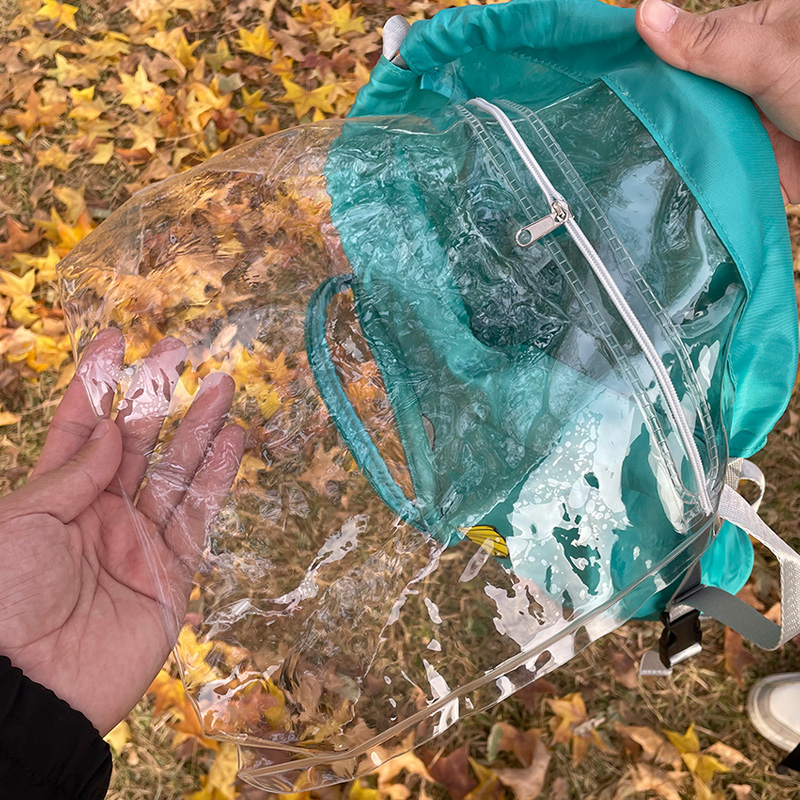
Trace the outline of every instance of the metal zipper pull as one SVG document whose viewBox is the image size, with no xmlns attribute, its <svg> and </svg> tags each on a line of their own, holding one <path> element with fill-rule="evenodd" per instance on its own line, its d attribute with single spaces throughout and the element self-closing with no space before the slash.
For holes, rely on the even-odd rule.
<svg viewBox="0 0 800 800">
<path fill-rule="evenodd" d="M 519 229 L 515 238 L 517 244 L 521 247 L 527 247 L 566 223 L 572 216 L 570 206 L 563 201 L 557 200 L 551 204 L 551 213 Z"/>
</svg>

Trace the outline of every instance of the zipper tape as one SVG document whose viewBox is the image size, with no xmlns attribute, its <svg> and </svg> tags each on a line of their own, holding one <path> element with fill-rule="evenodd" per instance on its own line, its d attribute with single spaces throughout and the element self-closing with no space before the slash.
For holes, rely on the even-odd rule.
<svg viewBox="0 0 800 800">
<path fill-rule="evenodd" d="M 655 347 L 602 260 L 570 211 L 563 225 L 587 262 L 633 336 L 653 371 L 666 401 L 670 416 L 683 444 L 698 487 L 698 499 L 703 512 L 710 515 L 715 511 L 708 491 L 706 474 L 699 451 L 689 424 L 670 376 Z M 482 98 L 474 98 L 467 103 L 490 115 L 496 120 L 541 190 L 554 213 L 569 207 L 567 200 L 556 189 L 511 121 L 502 109 Z"/>
<path fill-rule="evenodd" d="M 686 388 L 698 412 L 699 420 L 707 447 L 708 465 L 707 474 L 718 475 L 720 460 L 715 438 L 711 412 L 704 394 L 700 388 L 699 380 L 687 349 L 681 339 L 677 327 L 658 300 L 616 233 L 604 212 L 550 131 L 539 116 L 530 109 L 509 101 L 500 101 L 499 105 L 504 109 L 518 114 L 528 125 L 529 129 L 553 159 L 570 188 L 570 196 L 580 198 L 580 205 L 590 216 L 599 229 L 599 234 L 607 244 L 620 266 L 627 274 L 667 340 L 672 340 L 674 347 L 673 351 L 687 380 L 685 382 Z"/>
<path fill-rule="evenodd" d="M 675 490 L 685 503 L 690 503 L 697 497 L 686 488 L 677 470 L 675 460 L 671 455 L 664 428 L 658 421 L 659 415 L 654 404 L 649 397 L 648 392 L 634 363 L 628 356 L 594 301 L 583 289 L 583 283 L 557 239 L 550 237 L 543 237 L 540 242 L 564 276 L 600 339 L 614 359 L 621 374 L 634 390 L 635 398 L 642 411 L 645 423 L 652 437 Z M 516 174 L 509 169 L 507 157 L 500 152 L 494 135 L 489 134 L 483 121 L 464 106 L 458 106 L 458 110 L 468 122 L 512 190 L 526 218 L 536 217 L 538 213 Z M 581 198 L 583 206 L 586 198 Z"/>
</svg>

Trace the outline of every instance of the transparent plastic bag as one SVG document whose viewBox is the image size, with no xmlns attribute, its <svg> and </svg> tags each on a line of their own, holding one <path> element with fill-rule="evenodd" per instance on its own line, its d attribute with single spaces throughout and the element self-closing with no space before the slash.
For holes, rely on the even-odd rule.
<svg viewBox="0 0 800 800">
<path fill-rule="evenodd" d="M 196 574 L 187 616 L 202 649 L 177 644 L 184 680 L 208 735 L 240 744 L 242 776 L 265 789 L 287 791 L 338 782 L 364 773 L 538 678 L 632 616 L 653 612 L 706 548 L 716 529 L 659 382 L 627 324 L 564 227 L 523 248 L 516 232 L 550 209 L 495 119 L 472 106 L 449 106 L 426 118 L 396 117 L 315 123 L 256 140 L 139 193 L 74 250 L 60 268 L 65 310 L 78 353 L 104 327 L 123 331 L 130 376 L 154 343 L 171 336 L 184 344 L 187 357 L 153 456 L 154 471 L 202 382 L 219 371 L 236 381 L 230 418 L 247 430 L 246 447 L 235 485 L 190 563 Z M 713 501 L 722 487 L 732 389 L 725 370 L 727 344 L 744 292 L 736 268 L 696 201 L 642 125 L 607 88 L 598 83 L 537 110 L 507 104 L 503 109 L 552 181 L 561 186 L 576 219 L 618 285 L 668 371 L 703 465 L 705 490 Z M 165 628 L 174 636 L 185 622 L 182 589 L 169 585 L 152 542 L 142 536 L 162 590 Z"/>
</svg>

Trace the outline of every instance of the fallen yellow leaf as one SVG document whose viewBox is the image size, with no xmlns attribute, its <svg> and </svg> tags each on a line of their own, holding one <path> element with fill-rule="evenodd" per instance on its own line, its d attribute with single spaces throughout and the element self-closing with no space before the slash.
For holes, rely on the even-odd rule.
<svg viewBox="0 0 800 800">
<path fill-rule="evenodd" d="M 24 130 L 30 132 L 39 127 L 50 127 L 60 122 L 61 115 L 66 111 L 66 103 L 38 94 L 34 89 L 30 89 L 23 111 L 17 111 L 9 112 L 8 117 L 11 124 Z"/>
<path fill-rule="evenodd" d="M 680 734 L 674 731 L 664 730 L 665 735 L 673 745 L 682 755 L 686 753 L 699 753 L 700 749 L 699 739 L 692 723 L 684 734 Z"/>
<path fill-rule="evenodd" d="M 116 754 L 119 754 L 126 743 L 130 740 L 131 732 L 129 725 L 124 719 L 104 737 L 105 741 L 109 744 Z"/>
<path fill-rule="evenodd" d="M 30 30 L 30 34 L 17 42 L 22 48 L 29 60 L 34 61 L 53 58 L 58 51 L 70 43 L 66 40 L 50 38 L 43 36 L 41 32 L 34 28 Z"/>
<path fill-rule="evenodd" d="M 251 93 L 243 86 L 241 90 L 242 96 L 242 107 L 239 113 L 247 122 L 252 124 L 256 115 L 261 111 L 265 110 L 270 106 L 262 100 L 263 90 L 258 90 Z"/>
<path fill-rule="evenodd" d="M 90 62 L 70 60 L 58 52 L 55 56 L 56 66 L 47 71 L 48 76 L 55 78 L 58 84 L 62 86 L 72 86 L 89 83 L 98 79 L 100 75 L 100 67 Z"/>
<path fill-rule="evenodd" d="M 130 51 L 130 38 L 124 34 L 114 31 L 106 31 L 101 39 L 85 38 L 80 51 L 91 61 L 105 66 L 116 62 L 122 56 L 127 55 Z"/>
<path fill-rule="evenodd" d="M 585 756 L 590 745 L 593 744 L 603 751 L 608 753 L 610 749 L 600 736 L 596 728 L 603 720 L 599 718 L 592 719 L 588 717 L 584 701 L 579 691 L 561 698 L 547 701 L 557 718 L 551 721 L 550 726 L 554 733 L 554 741 L 562 743 L 571 743 L 574 765 L 579 764 Z"/>
<path fill-rule="evenodd" d="M 361 780 L 357 779 L 351 785 L 347 796 L 347 800 L 380 800 L 380 792 L 377 790 L 362 784 Z"/>
<path fill-rule="evenodd" d="M 14 253 L 14 260 L 30 269 L 32 268 L 36 270 L 36 282 L 39 283 L 51 282 L 56 280 L 56 266 L 61 259 L 58 253 L 52 245 L 48 243 L 48 250 L 46 255 L 41 256 L 37 256 L 21 253 Z"/>
<path fill-rule="evenodd" d="M 159 85 L 150 81 L 140 63 L 132 76 L 121 71 L 119 76 L 121 83 L 120 91 L 122 95 L 121 103 L 135 109 L 144 108 L 150 111 L 159 111 L 164 107 L 166 98 L 165 90 Z"/>
<path fill-rule="evenodd" d="M 207 775 L 202 778 L 202 787 L 200 791 L 184 795 L 185 800 L 234 800 L 239 794 L 235 785 L 238 769 L 238 755 L 235 745 L 225 743 L 221 745 L 216 757 Z"/>
<path fill-rule="evenodd" d="M 85 200 L 85 192 L 86 186 L 82 185 L 80 189 L 64 186 L 54 187 L 53 192 L 56 197 L 66 208 L 63 219 L 69 224 L 72 225 L 76 224 L 81 216 L 87 212 L 87 206 Z"/>
<path fill-rule="evenodd" d="M 190 43 L 187 38 L 183 26 L 169 31 L 160 31 L 145 40 L 149 46 L 171 57 L 187 69 L 192 69 L 198 64 L 198 59 L 193 55 L 195 50 L 204 42 L 201 38 Z"/>
<path fill-rule="evenodd" d="M 78 158 L 78 154 L 65 153 L 58 144 L 54 144 L 48 150 L 36 152 L 37 167 L 52 167 L 64 172 L 68 171 L 74 161 Z"/>
<path fill-rule="evenodd" d="M 692 724 L 690 725 L 685 734 L 680 734 L 674 731 L 667 730 L 663 731 L 672 744 L 677 748 L 685 764 L 693 776 L 697 800 L 716 800 L 717 795 L 710 789 L 710 783 L 716 773 L 726 773 L 730 770 L 715 757 L 706 753 L 701 753 L 699 739 Z"/>
<path fill-rule="evenodd" d="M 184 625 L 180 631 L 177 644 L 184 667 L 184 681 L 188 687 L 205 683 L 219 676 L 214 667 L 207 663 L 206 658 L 214 648 L 214 642 L 199 642 L 196 635 L 190 625 Z"/>
<path fill-rule="evenodd" d="M 281 102 L 292 103 L 298 120 L 306 115 L 313 109 L 323 113 L 332 114 L 335 110 L 328 99 L 333 87 L 329 85 L 322 85 L 312 90 L 307 90 L 283 75 L 281 79 L 286 93 L 277 100 Z"/>
<path fill-rule="evenodd" d="M 21 277 L 7 270 L 0 270 L 0 294 L 12 299 L 10 313 L 13 319 L 23 325 L 28 326 L 36 320 L 37 316 L 32 313 L 35 305 L 32 295 L 35 285 L 36 272 L 30 269 Z"/>
<path fill-rule="evenodd" d="M 104 165 L 108 163 L 114 154 L 114 146 L 113 142 L 105 142 L 97 145 L 94 157 L 88 162 L 91 164 L 95 164 Z"/>
<path fill-rule="evenodd" d="M 263 58 L 269 58 L 277 43 L 271 38 L 265 25 L 261 24 L 252 31 L 249 31 L 243 28 L 238 29 L 237 47 L 241 50 Z"/>
<path fill-rule="evenodd" d="M 69 4 L 57 2 L 57 0 L 44 0 L 40 9 L 36 12 L 35 19 L 50 20 L 58 27 L 63 26 L 75 31 L 78 29 L 74 18 L 79 8 Z"/>
</svg>

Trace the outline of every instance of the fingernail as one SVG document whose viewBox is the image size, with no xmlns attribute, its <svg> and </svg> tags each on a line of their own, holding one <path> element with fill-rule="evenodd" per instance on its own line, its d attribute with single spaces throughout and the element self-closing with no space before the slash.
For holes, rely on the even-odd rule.
<svg viewBox="0 0 800 800">
<path fill-rule="evenodd" d="M 111 424 L 109 420 L 102 420 L 96 427 L 90 436 L 90 440 L 102 438 L 107 433 L 109 429 Z"/>
<path fill-rule="evenodd" d="M 645 0 L 641 7 L 641 17 L 644 24 L 651 29 L 657 32 L 664 33 L 668 32 L 673 27 L 678 15 L 678 9 L 674 6 L 662 0 Z"/>
</svg>

